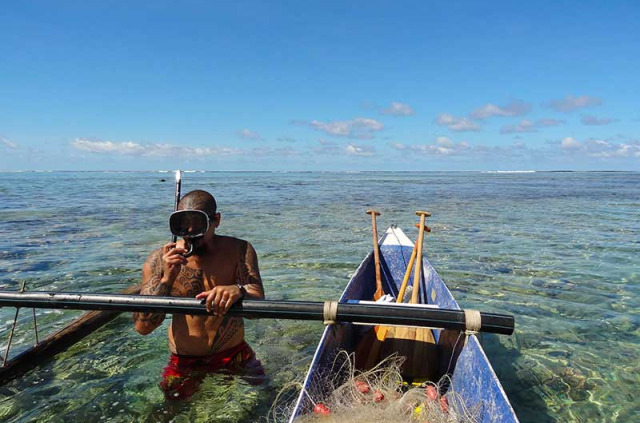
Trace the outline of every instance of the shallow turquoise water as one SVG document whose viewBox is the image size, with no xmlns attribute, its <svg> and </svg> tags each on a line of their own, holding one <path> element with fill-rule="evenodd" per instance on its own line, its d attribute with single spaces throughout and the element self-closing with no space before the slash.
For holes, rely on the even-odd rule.
<svg viewBox="0 0 640 423">
<path fill-rule="evenodd" d="M 353 271 L 370 249 L 370 221 L 365 209 L 375 207 L 381 211 L 379 230 L 395 222 L 414 239 L 415 210 L 426 209 L 433 213 L 424 251 L 462 306 L 515 314 L 517 327 L 514 337 L 484 336 L 483 343 L 521 422 L 628 422 L 640 420 L 638 363 L 640 359 L 640 173 L 538 173 L 516 174 L 468 173 L 185 173 L 182 192 L 202 187 L 216 195 L 223 217 L 219 232 L 251 240 L 258 252 L 268 299 L 337 299 Z M 16 289 L 23 280 L 29 290 L 57 290 L 116 292 L 138 281 L 141 264 L 149 252 L 169 238 L 166 220 L 174 202 L 172 173 L 59 173 L 0 173 L 0 289 Z M 144 338 L 135 333 L 128 316 L 123 316 L 47 364 L 0 388 L 0 421 L 255 421 L 267 412 L 276 391 L 288 381 L 303 376 L 322 330 L 322 323 L 256 320 L 247 321 L 248 338 L 271 376 L 270 384 L 256 389 L 239 381 L 229 384 L 211 377 L 201 393 L 179 409 L 167 409 L 156 383 L 167 358 L 166 326 Z M 78 315 L 78 311 L 40 311 L 37 318 L 41 337 L 56 330 Z M 22 309 L 11 355 L 34 343 L 30 312 Z M 0 308 L 0 346 L 4 349 L 14 310 Z"/>
</svg>

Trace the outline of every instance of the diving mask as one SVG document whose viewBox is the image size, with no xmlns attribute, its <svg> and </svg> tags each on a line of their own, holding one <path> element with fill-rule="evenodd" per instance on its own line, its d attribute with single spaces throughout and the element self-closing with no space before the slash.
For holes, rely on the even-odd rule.
<svg viewBox="0 0 640 423">
<path fill-rule="evenodd" d="M 210 218 L 204 211 L 198 210 L 180 210 L 170 214 L 169 224 L 171 232 L 175 236 L 183 238 L 185 242 L 185 246 L 188 251 L 184 256 L 188 257 L 193 254 L 194 246 L 193 241 L 204 236 L 210 227 Z"/>
</svg>

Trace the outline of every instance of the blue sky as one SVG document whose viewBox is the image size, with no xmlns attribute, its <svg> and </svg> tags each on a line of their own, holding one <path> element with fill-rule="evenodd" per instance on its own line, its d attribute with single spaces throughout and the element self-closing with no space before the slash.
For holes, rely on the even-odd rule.
<svg viewBox="0 0 640 423">
<path fill-rule="evenodd" d="M 640 170 L 640 34 L 638 2 L 555 1 L 517 2 L 248 1 L 226 2 L 198 1 L 104 1 L 29 1 L 4 3 L 0 22 L 0 170 L 142 170 L 165 169 L 232 170 Z"/>
</svg>

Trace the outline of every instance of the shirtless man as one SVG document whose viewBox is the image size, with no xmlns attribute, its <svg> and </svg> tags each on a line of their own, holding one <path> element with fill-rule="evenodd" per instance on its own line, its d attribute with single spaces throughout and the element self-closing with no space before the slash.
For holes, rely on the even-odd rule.
<svg viewBox="0 0 640 423">
<path fill-rule="evenodd" d="M 224 316 L 230 307 L 241 298 L 264 299 L 264 293 L 255 250 L 248 242 L 236 238 L 216 235 L 214 230 L 219 226 L 221 214 L 216 212 L 217 206 L 214 197 L 205 191 L 196 190 L 188 193 L 180 200 L 177 212 L 171 214 L 170 225 L 173 235 L 185 238 L 176 243 L 169 243 L 152 253 L 143 265 L 141 295 L 193 297 L 206 300 L 206 309 L 212 312 L 212 316 L 199 316 L 174 314 L 168 332 L 171 355 L 160 385 L 168 399 L 186 399 L 195 392 L 206 374 L 221 371 L 260 377 L 264 372 L 252 349 L 244 340 L 243 318 Z M 134 313 L 133 318 L 136 330 L 143 335 L 149 334 L 163 322 L 165 315 L 154 313 Z M 193 248 L 192 255 L 185 259 L 190 243 Z"/>
</svg>

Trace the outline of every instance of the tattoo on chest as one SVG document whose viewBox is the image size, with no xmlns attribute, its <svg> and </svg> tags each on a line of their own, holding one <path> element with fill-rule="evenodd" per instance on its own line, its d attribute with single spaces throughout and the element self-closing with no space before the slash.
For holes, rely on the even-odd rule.
<svg viewBox="0 0 640 423">
<path fill-rule="evenodd" d="M 200 269 L 195 269 L 183 266 L 180 272 L 179 279 L 180 293 L 184 296 L 192 298 L 203 291 L 204 286 L 203 281 L 203 271 Z"/>
</svg>

